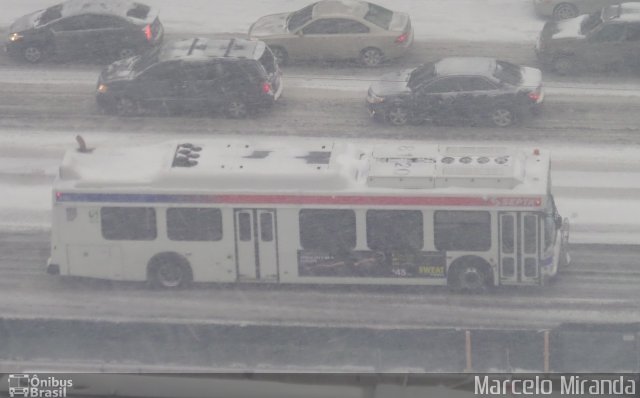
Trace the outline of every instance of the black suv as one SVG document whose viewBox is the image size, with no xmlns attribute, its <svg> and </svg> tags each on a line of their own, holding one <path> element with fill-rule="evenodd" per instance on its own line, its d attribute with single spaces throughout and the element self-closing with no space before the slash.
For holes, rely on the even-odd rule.
<svg viewBox="0 0 640 398">
<path fill-rule="evenodd" d="M 413 122 L 421 122 L 427 120 L 437 122 L 449 122 L 462 120 L 474 122 L 487 121 L 499 127 L 506 127 L 511 125 L 528 111 L 535 111 L 542 105 L 543 97 L 541 74 L 540 70 L 528 67 L 523 67 L 491 58 L 473 57 L 452 57 L 396 73 L 387 74 L 370 86 L 367 98 L 367 105 L 371 115 L 377 120 L 385 120 L 394 125 L 402 125 Z"/>
<path fill-rule="evenodd" d="M 209 40 L 202 38 L 195 38 L 165 44 L 157 49 L 142 55 L 113 63 L 102 71 L 97 86 L 97 104 L 106 111 L 125 116 L 139 113 L 142 109 L 154 109 L 168 113 L 187 111 L 223 112 L 231 118 L 243 118 L 252 110 L 271 106 L 282 93 L 281 73 L 274 56 L 264 42 L 239 39 Z"/>
<path fill-rule="evenodd" d="M 13 56 L 35 64 L 50 55 L 61 61 L 73 60 L 118 59 L 130 57 L 149 49 L 161 43 L 164 31 L 155 11 L 146 5 L 128 1 L 80 0 L 71 0 L 22 17 L 10 25 L 9 36 L 6 51 Z"/>
</svg>

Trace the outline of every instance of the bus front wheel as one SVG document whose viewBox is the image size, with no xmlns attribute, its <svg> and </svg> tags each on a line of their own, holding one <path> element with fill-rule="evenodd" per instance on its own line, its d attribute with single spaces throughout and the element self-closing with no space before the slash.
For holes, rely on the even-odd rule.
<svg viewBox="0 0 640 398">
<path fill-rule="evenodd" d="M 188 260 L 182 256 L 176 253 L 162 253 L 153 257 L 149 263 L 148 270 L 148 278 L 149 282 L 153 288 L 168 289 L 174 289 L 186 287 L 192 282 L 192 272 Z"/>
</svg>

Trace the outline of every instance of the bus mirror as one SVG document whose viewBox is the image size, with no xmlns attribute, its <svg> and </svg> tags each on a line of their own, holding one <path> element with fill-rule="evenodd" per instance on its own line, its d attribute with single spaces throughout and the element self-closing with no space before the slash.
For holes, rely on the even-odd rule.
<svg viewBox="0 0 640 398">
<path fill-rule="evenodd" d="M 563 218 L 558 214 L 556 215 L 555 215 L 554 219 L 556 226 L 558 229 L 562 228 L 563 224 Z"/>
</svg>

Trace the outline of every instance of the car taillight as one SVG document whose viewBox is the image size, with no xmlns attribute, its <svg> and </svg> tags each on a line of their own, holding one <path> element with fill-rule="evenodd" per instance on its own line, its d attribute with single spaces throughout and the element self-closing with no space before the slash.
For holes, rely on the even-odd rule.
<svg viewBox="0 0 640 398">
<path fill-rule="evenodd" d="M 536 91 L 528 93 L 528 97 L 534 102 L 539 100 L 541 94 L 539 90 L 536 90 Z"/>
<path fill-rule="evenodd" d="M 151 25 L 146 25 L 146 26 L 143 30 L 146 38 L 149 42 L 150 41 L 152 40 L 152 36 Z"/>
<path fill-rule="evenodd" d="M 395 43 L 401 44 L 407 41 L 409 34 L 406 32 L 402 34 L 395 39 Z"/>
<path fill-rule="evenodd" d="M 270 83 L 266 82 L 265 82 L 263 83 L 262 84 L 262 92 L 266 94 L 270 93 L 272 92 L 272 88 Z"/>
</svg>

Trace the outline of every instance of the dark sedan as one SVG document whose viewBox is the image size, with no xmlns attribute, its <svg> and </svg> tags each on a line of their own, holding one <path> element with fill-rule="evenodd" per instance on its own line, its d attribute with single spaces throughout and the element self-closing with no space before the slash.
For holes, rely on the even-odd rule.
<svg viewBox="0 0 640 398">
<path fill-rule="evenodd" d="M 45 9 L 21 17 L 10 26 L 6 51 L 13 56 L 31 63 L 37 63 L 48 57 L 54 57 L 62 61 L 84 59 L 91 60 L 105 58 L 112 59 L 121 59 L 136 55 L 162 42 L 163 34 L 163 27 L 157 16 L 157 12 L 146 5 L 126 0 L 116 0 L 108 2 L 101 0 L 70 0 Z"/>
<path fill-rule="evenodd" d="M 452 57 L 400 72 L 385 75 L 370 87 L 367 98 L 368 109 L 373 117 L 397 125 L 424 121 L 447 122 L 464 120 L 474 122 L 487 121 L 499 127 L 507 127 L 513 124 L 528 112 L 535 111 L 541 106 L 544 97 L 540 70 L 528 67 L 523 67 L 491 58 Z"/>
</svg>

